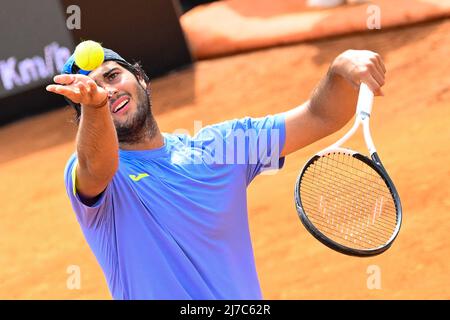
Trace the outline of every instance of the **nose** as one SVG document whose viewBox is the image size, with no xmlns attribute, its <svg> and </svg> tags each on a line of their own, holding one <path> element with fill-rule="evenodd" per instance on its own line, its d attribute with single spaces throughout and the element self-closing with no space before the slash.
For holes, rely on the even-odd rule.
<svg viewBox="0 0 450 320">
<path fill-rule="evenodd" d="M 114 96 L 115 95 L 117 95 L 118 91 L 115 87 L 107 85 L 105 85 L 104 88 L 108 93 L 108 95 L 110 98 Z"/>
</svg>

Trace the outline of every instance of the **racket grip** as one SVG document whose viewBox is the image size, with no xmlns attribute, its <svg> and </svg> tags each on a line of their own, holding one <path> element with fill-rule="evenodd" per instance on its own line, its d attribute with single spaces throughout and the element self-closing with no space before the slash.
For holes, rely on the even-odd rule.
<svg viewBox="0 0 450 320">
<path fill-rule="evenodd" d="M 362 113 L 367 115 L 370 116 L 372 109 L 374 95 L 370 88 L 364 83 L 361 83 L 360 87 L 358 100 L 357 104 L 357 108 L 356 112 L 358 115 Z"/>
</svg>

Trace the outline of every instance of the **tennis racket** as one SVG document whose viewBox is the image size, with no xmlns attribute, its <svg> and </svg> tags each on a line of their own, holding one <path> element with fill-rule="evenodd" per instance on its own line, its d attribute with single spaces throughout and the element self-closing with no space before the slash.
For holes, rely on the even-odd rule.
<svg viewBox="0 0 450 320">
<path fill-rule="evenodd" d="M 374 95 L 367 85 L 361 83 L 356 110 L 356 119 L 352 128 L 337 142 L 314 155 L 305 165 L 298 177 L 295 187 L 295 197 L 296 209 L 303 224 L 313 236 L 327 246 L 344 254 L 363 257 L 377 255 L 387 250 L 392 244 L 399 232 L 402 220 L 402 210 L 399 196 L 394 185 L 387 172 L 383 166 L 377 153 L 369 129 L 369 121 Z M 356 151 L 341 147 L 357 130 L 362 123 L 364 138 L 371 158 L 369 158 Z"/>
</svg>

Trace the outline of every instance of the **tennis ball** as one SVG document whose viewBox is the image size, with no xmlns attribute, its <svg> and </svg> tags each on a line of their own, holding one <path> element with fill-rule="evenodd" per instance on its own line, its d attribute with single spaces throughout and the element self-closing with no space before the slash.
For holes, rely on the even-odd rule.
<svg viewBox="0 0 450 320">
<path fill-rule="evenodd" d="M 97 68 L 103 63 L 104 59 L 104 52 L 102 46 L 98 43 L 91 40 L 86 40 L 77 45 L 74 53 L 74 57 L 76 65 L 83 70 L 87 71 L 91 71 Z"/>
</svg>

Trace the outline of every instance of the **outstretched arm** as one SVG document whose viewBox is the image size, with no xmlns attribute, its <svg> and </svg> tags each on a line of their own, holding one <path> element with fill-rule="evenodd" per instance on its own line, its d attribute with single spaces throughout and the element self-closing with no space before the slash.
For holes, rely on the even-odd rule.
<svg viewBox="0 0 450 320">
<path fill-rule="evenodd" d="M 116 132 L 109 108 L 108 97 L 106 90 L 100 87 L 89 77 L 82 75 L 58 75 L 53 80 L 58 84 L 48 85 L 47 90 L 54 93 L 60 94 L 65 96 L 75 103 L 80 103 L 82 108 L 81 117 L 77 135 L 77 153 L 78 163 L 76 171 L 76 189 L 83 199 L 89 202 L 104 191 L 109 182 L 111 181 L 118 167 L 118 141 Z"/>
<path fill-rule="evenodd" d="M 343 127 L 352 117 L 355 113 L 359 86 L 361 82 L 366 83 L 376 95 L 383 95 L 381 88 L 384 84 L 384 78 L 386 70 L 381 57 L 376 53 L 365 50 L 348 50 L 338 56 L 332 63 L 327 73 L 314 90 L 309 100 L 303 104 L 285 113 L 286 139 L 281 155 L 285 156 L 298 150 L 320 139 L 333 133 Z"/>
</svg>

